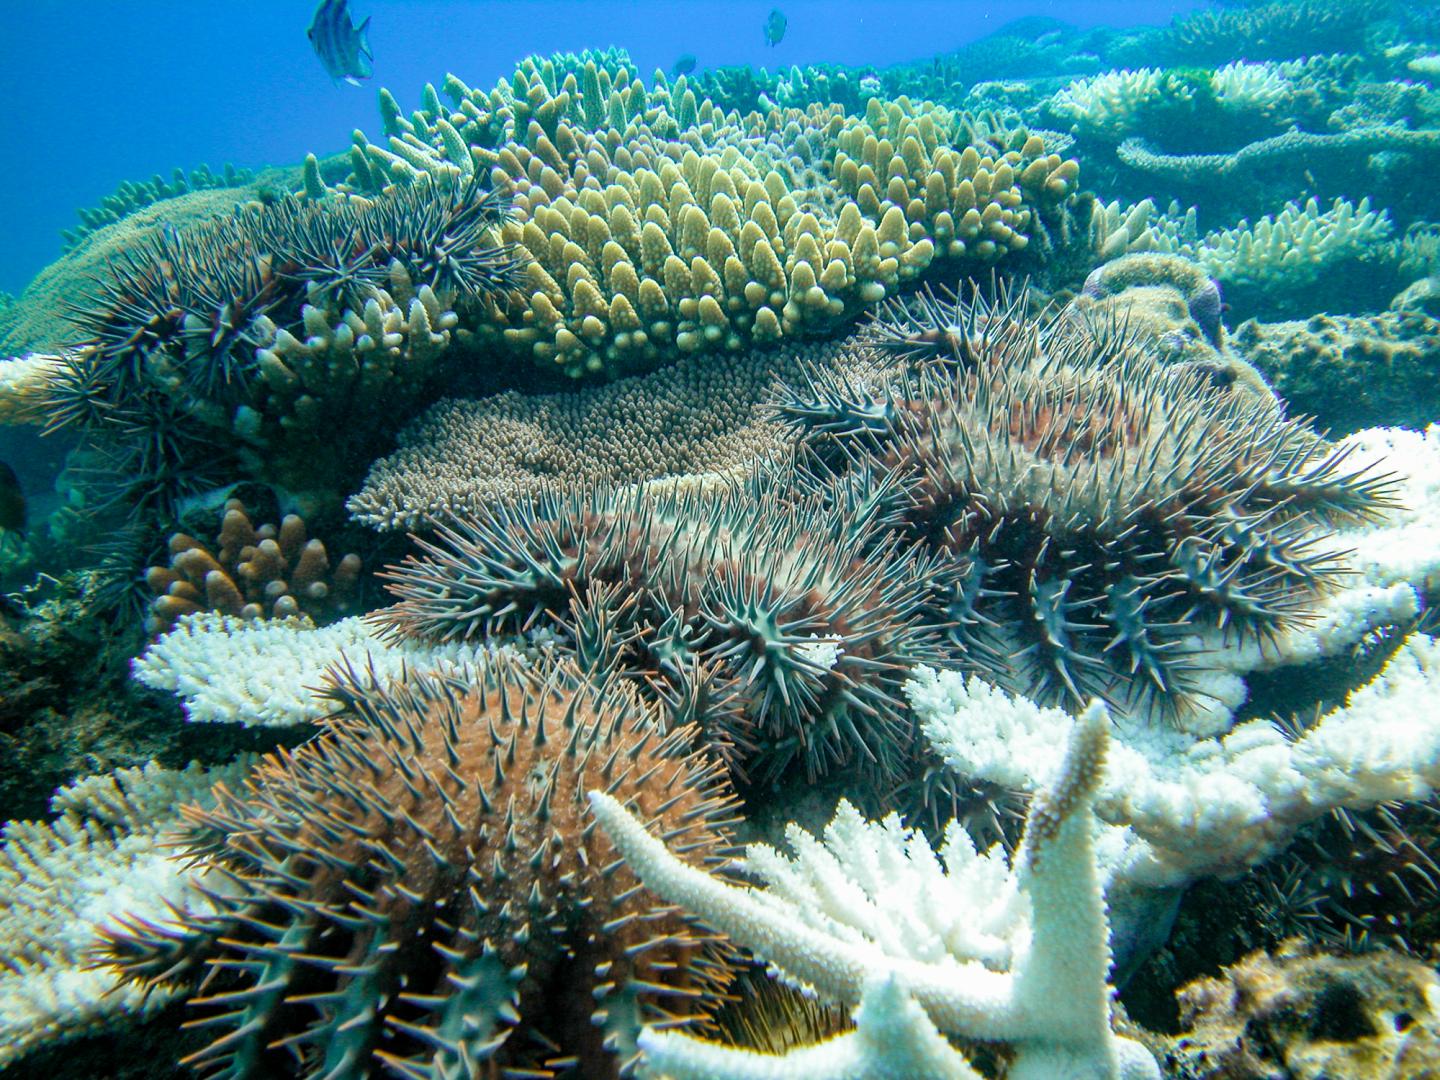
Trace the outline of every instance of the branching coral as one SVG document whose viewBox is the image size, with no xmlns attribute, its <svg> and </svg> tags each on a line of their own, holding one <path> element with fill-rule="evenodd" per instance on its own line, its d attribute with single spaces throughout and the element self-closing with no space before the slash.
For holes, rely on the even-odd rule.
<svg viewBox="0 0 1440 1080">
<path fill-rule="evenodd" d="M 1127 724 L 1124 745 L 1116 748 L 1095 805 L 1102 820 L 1131 830 L 1136 848 L 1125 861 L 1126 883 L 1154 886 L 1183 883 L 1204 874 L 1233 873 L 1260 862 L 1287 844 L 1298 828 L 1335 807 L 1366 809 L 1386 800 L 1426 798 L 1440 781 L 1440 732 L 1426 705 L 1440 670 L 1440 642 L 1414 634 L 1375 681 L 1353 692 L 1344 705 L 1292 740 L 1264 719 L 1243 723 L 1214 741 L 1178 732 L 1162 733 Z M 973 678 L 921 671 L 907 689 L 928 737 L 953 769 L 965 776 L 986 778 L 1018 788 L 1035 787 L 1055 764 L 1055 745 L 1074 724 L 1064 713 L 1005 695 Z"/>
<path fill-rule="evenodd" d="M 334 665 L 374 672 L 377 678 L 399 677 L 406 670 L 456 674 L 476 663 L 486 647 L 465 645 L 433 645 L 385 642 L 358 616 L 318 628 L 306 618 L 247 620 L 233 616 L 204 613 L 180 616 L 175 627 L 151 644 L 132 664 L 133 675 L 141 684 L 176 693 L 183 699 L 186 717 L 193 722 L 273 726 L 310 725 L 333 711 L 319 689 L 325 671 Z"/>
<path fill-rule="evenodd" d="M 5 933 L 0 938 L 0 1070 L 12 1065 L 30 1050 L 119 1024 L 128 1016 L 151 1013 L 171 998 L 169 990 L 151 994 L 91 965 L 91 950 L 100 943 L 97 925 L 126 912 L 160 918 L 179 908 L 209 909 L 201 893 L 204 875 L 168 857 L 165 834 L 179 822 L 179 804 L 209 805 L 211 784 L 242 778 L 250 763 L 245 762 L 207 771 L 195 765 L 177 772 L 153 764 L 86 778 L 59 790 L 52 801 L 53 822 L 11 821 L 0 834 L 0 905 Z"/>
<path fill-rule="evenodd" d="M 764 846 L 752 847 L 742 865 L 765 884 L 764 890 L 727 885 L 681 861 L 613 798 L 599 791 L 590 796 L 597 818 L 647 887 L 703 918 L 778 970 L 785 979 L 807 985 L 826 998 L 860 1007 L 857 1032 L 778 1057 L 724 1049 L 678 1034 L 649 1030 L 639 1039 L 650 1074 L 677 1078 L 905 1075 L 970 1078 L 977 1075 L 939 1034 L 1007 1043 L 1013 1054 L 1006 1076 L 1034 1080 L 1063 1076 L 1117 1079 L 1159 1077 L 1155 1062 L 1142 1047 L 1111 1033 L 1106 982 L 1109 966 L 1108 927 L 1095 851 L 1091 807 L 1106 753 L 1108 724 L 1099 706 L 1086 711 L 1064 748 L 1064 760 L 1031 808 L 1024 843 L 1011 865 L 998 847 L 979 853 L 962 828 L 953 824 L 939 853 L 893 818 L 868 823 L 844 803 L 821 839 L 792 826 L 788 838 L 796 856 L 788 859 Z M 870 1023 L 882 1013 L 894 1026 L 896 1037 L 886 1039 Z"/>
<path fill-rule="evenodd" d="M 363 192 L 481 173 L 515 192 L 516 221 L 503 234 L 532 257 L 528 310 L 496 327 L 496 340 L 549 368 L 616 375 L 653 367 L 678 353 L 729 351 L 830 331 L 847 317 L 921 274 L 938 255 L 990 266 L 1026 245 L 1038 214 L 1051 212 L 1075 190 L 1079 166 L 1047 151 L 1043 137 L 1025 134 L 1002 145 L 970 143 L 964 117 L 934 106 L 873 102 L 864 119 L 845 120 L 835 107 L 724 113 L 682 78 L 647 89 L 626 67 L 579 57 L 574 65 L 531 65 L 488 96 L 450 77 L 444 85 L 452 110 L 428 87 L 424 107 L 407 120 L 382 97 L 389 150 L 357 137 L 349 190 Z"/>
<path fill-rule="evenodd" d="M 307 616 L 320 622 L 347 614 L 357 599 L 361 558 L 351 552 L 332 567 L 323 541 L 307 538 L 305 523 L 297 514 L 286 515 L 278 527 L 272 524 L 255 526 L 238 500 L 227 501 L 213 553 L 195 538 L 179 532 L 170 538 L 170 567 L 149 567 L 145 580 L 156 595 L 147 627 L 152 634 L 170 628 L 178 616 L 203 610 L 245 618 Z"/>
<path fill-rule="evenodd" d="M 821 454 L 901 476 L 901 532 L 942 555 L 951 572 L 940 617 L 955 641 L 994 677 L 1042 700 L 1078 704 L 1098 694 L 1130 709 L 1154 702 L 1180 715 L 1201 706 L 1203 668 L 1191 638 L 1209 627 L 1231 642 L 1267 639 L 1306 617 L 1339 570 L 1332 553 L 1316 550 L 1317 528 L 1375 516 L 1388 504 L 1385 478 L 1352 469 L 1313 432 L 1284 418 L 1265 400 L 1206 385 L 1182 369 L 1166 372 L 1115 325 L 1090 322 L 1072 310 L 1043 321 L 1022 316 L 1019 297 L 994 301 L 926 298 L 879 324 L 880 345 L 932 359 L 915 374 L 874 395 L 833 380 L 815 380 L 781 407 Z"/>
<path fill-rule="evenodd" d="M 1212 277 L 1227 286 L 1261 288 L 1284 284 L 1287 289 L 1301 289 L 1317 281 L 1326 270 L 1346 265 L 1382 252 L 1393 228 L 1385 210 L 1373 211 L 1367 198 L 1356 204 L 1339 198 L 1324 212 L 1313 197 L 1303 205 L 1289 203 L 1277 214 L 1264 216 L 1253 223 L 1243 220 L 1233 227 L 1199 236 L 1193 212 L 1181 221 L 1159 221 L 1153 228 L 1157 249 L 1194 260 Z"/>
<path fill-rule="evenodd" d="M 703 1018 L 718 1002 L 729 973 L 717 938 L 646 895 L 588 819 L 585 793 L 599 786 L 671 838 L 697 869 L 718 862 L 730 800 L 716 766 L 686 749 L 693 733 L 682 727 L 662 737 L 655 716 L 620 685 L 596 685 L 566 666 L 533 671 L 497 659 L 483 662 L 463 682 L 414 673 L 395 683 L 338 670 L 330 692 L 345 712 L 302 748 L 268 757 L 242 789 L 218 788 L 214 808 L 187 810 L 188 845 L 226 884 L 213 895 L 218 911 L 173 924 L 133 919 L 109 931 L 108 958 L 129 980 L 172 987 L 210 968 L 204 987 L 189 1003 L 219 1035 L 188 1063 L 238 1076 L 283 1074 L 360 1079 L 382 1068 L 403 1075 L 549 1074 L 571 1068 L 588 1077 L 618 1076 L 633 1053 L 633 1036 L 643 1022 L 679 1027 Z"/>
</svg>

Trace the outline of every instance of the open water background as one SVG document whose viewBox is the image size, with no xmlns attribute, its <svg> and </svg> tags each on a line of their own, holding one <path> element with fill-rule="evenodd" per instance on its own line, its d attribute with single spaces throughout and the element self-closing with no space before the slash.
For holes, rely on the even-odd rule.
<svg viewBox="0 0 1440 1080">
<path fill-rule="evenodd" d="M 1193 0 L 909 0 L 792 0 L 778 4 L 790 21 L 783 42 L 766 48 L 761 29 L 774 0 L 351 0 L 355 22 L 370 16 L 375 75 L 365 86 L 332 85 L 305 36 L 315 5 L 305 0 L 6 0 L 0 42 L 0 232 L 4 239 L 0 289 L 18 293 L 36 272 L 60 255 L 60 230 L 75 225 L 77 208 L 97 204 L 121 183 L 207 164 L 217 173 L 227 161 L 246 168 L 298 163 L 307 152 L 331 153 L 345 148 L 352 129 L 379 132 L 376 91 L 387 86 L 406 109 L 416 106 L 422 87 L 453 72 L 471 86 L 490 86 L 523 56 L 619 45 L 629 51 L 647 82 L 656 66 L 668 70 L 682 53 L 694 53 L 700 68 L 742 64 L 770 67 L 829 62 L 879 67 L 938 54 L 987 35 L 1013 19 L 1041 14 L 1082 26 L 1160 23 L 1204 5 Z"/>
</svg>

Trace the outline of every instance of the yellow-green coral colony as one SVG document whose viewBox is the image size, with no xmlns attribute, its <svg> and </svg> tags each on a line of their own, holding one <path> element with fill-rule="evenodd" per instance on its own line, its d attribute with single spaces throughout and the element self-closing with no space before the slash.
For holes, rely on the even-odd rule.
<svg viewBox="0 0 1440 1080">
<path fill-rule="evenodd" d="M 494 186 L 513 192 L 514 216 L 501 235 L 531 257 L 526 300 L 476 332 L 511 351 L 575 376 L 601 371 L 611 375 L 653 367 L 676 355 L 770 344 L 785 338 L 833 332 L 836 324 L 922 275 L 938 258 L 972 270 L 995 265 L 1025 249 L 1039 221 L 1076 190 L 1079 165 L 1048 152 L 1041 135 L 1024 133 L 976 146 L 970 143 L 965 116 L 928 103 L 870 101 L 864 118 L 846 118 L 838 106 L 724 113 L 679 77 L 672 86 L 659 72 L 649 90 L 614 55 L 527 63 L 487 95 L 449 75 L 443 87 L 451 109 L 427 86 L 422 107 L 406 119 L 388 92 L 381 99 L 387 146 L 377 146 L 356 132 L 349 191 L 365 193 L 432 180 L 457 181 L 487 170 Z M 314 171 L 310 194 L 326 194 Z"/>
</svg>

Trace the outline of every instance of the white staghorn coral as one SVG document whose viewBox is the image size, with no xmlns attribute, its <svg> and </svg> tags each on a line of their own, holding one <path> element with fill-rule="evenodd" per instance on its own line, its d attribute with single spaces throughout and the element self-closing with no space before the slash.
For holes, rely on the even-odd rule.
<svg viewBox="0 0 1440 1080">
<path fill-rule="evenodd" d="M 1440 784 L 1440 718 L 1432 704 L 1440 687 L 1440 641 L 1417 633 L 1409 638 L 1373 682 L 1351 693 L 1344 705 L 1292 740 L 1264 719 L 1241 724 L 1220 738 L 1200 738 L 1142 719 L 1123 722 L 1096 800 L 1096 812 L 1106 823 L 1131 830 L 1131 845 L 1121 873 L 1125 885 L 1166 886 L 1182 884 L 1204 875 L 1241 872 L 1284 847 L 1300 826 L 1337 808 L 1366 809 L 1391 799 L 1426 799 Z M 1032 791 L 1050 771 L 1075 721 L 1059 709 L 1045 708 L 956 673 L 920 669 L 906 688 L 925 734 L 950 767 L 962 775 Z"/>
<path fill-rule="evenodd" d="M 206 903 L 197 890 L 202 872 L 167 856 L 164 833 L 178 821 L 177 808 L 186 802 L 208 803 L 210 787 L 218 781 L 236 782 L 249 766 L 245 762 L 207 771 L 196 765 L 177 771 L 152 764 L 87 778 L 60 790 L 53 799 L 54 822 L 11 821 L 0 835 L 0 1071 L 37 1046 L 66 1040 L 159 1008 L 173 995 L 167 989 L 149 991 L 121 982 L 114 970 L 92 968 L 90 952 L 98 943 L 97 928 L 119 914 L 161 919 L 174 907 L 191 908 Z"/>
<path fill-rule="evenodd" d="M 875 987 L 902 987 L 940 1033 L 1004 1042 L 1013 1049 L 1010 1079 L 1142 1080 L 1160 1075 L 1148 1052 L 1110 1029 L 1107 980 L 1110 961 L 1107 923 L 1094 841 L 1092 804 L 1109 739 L 1106 713 L 1094 704 L 1075 726 L 1052 780 L 1032 803 L 1025 839 L 1011 866 L 998 846 L 980 853 L 961 826 L 952 822 L 938 854 L 919 833 L 902 828 L 896 816 L 868 823 L 844 802 L 821 840 L 791 826 L 792 859 L 760 844 L 752 848 L 741 866 L 767 884 L 765 889 L 732 886 L 681 861 L 609 795 L 591 793 L 593 811 L 623 856 L 653 892 L 697 915 L 779 970 L 785 979 L 811 987 L 824 998 L 879 1007 L 893 1016 L 905 1011 Z M 652 1033 L 640 1045 L 656 1049 L 654 1071 L 675 1079 L 810 1076 L 815 1065 L 827 1064 L 835 1077 L 862 1062 L 882 1076 L 914 1047 L 862 1045 L 859 1031 L 825 1052 L 799 1050 L 758 1064 L 754 1053 L 721 1049 L 683 1036 Z"/>
<path fill-rule="evenodd" d="M 791 1075 L 809 1080 L 979 1080 L 983 1079 L 943 1037 L 928 1016 L 893 976 L 867 983 L 855 1016 L 856 1030 L 814 1046 L 797 1049 L 783 1056 L 739 1050 L 668 1032 L 647 1029 L 637 1040 L 644 1055 L 644 1075 L 683 1080 L 698 1078 L 733 1080 L 783 1080 Z"/>
</svg>

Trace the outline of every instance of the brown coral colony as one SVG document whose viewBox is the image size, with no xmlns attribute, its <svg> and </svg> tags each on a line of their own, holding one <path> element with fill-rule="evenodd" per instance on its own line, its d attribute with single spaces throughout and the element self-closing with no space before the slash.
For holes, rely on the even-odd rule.
<svg viewBox="0 0 1440 1080">
<path fill-rule="evenodd" d="M 308 537 L 304 520 L 296 514 L 285 515 L 278 527 L 270 523 L 255 527 L 239 500 L 227 500 L 214 552 L 189 534 L 175 533 L 169 540 L 170 566 L 148 568 L 145 580 L 155 594 L 146 628 L 154 634 L 169 628 L 179 616 L 203 610 L 247 618 L 308 616 L 320 622 L 348 613 L 356 600 L 362 563 L 359 556 L 351 552 L 332 565 L 323 541 Z"/>
</svg>

